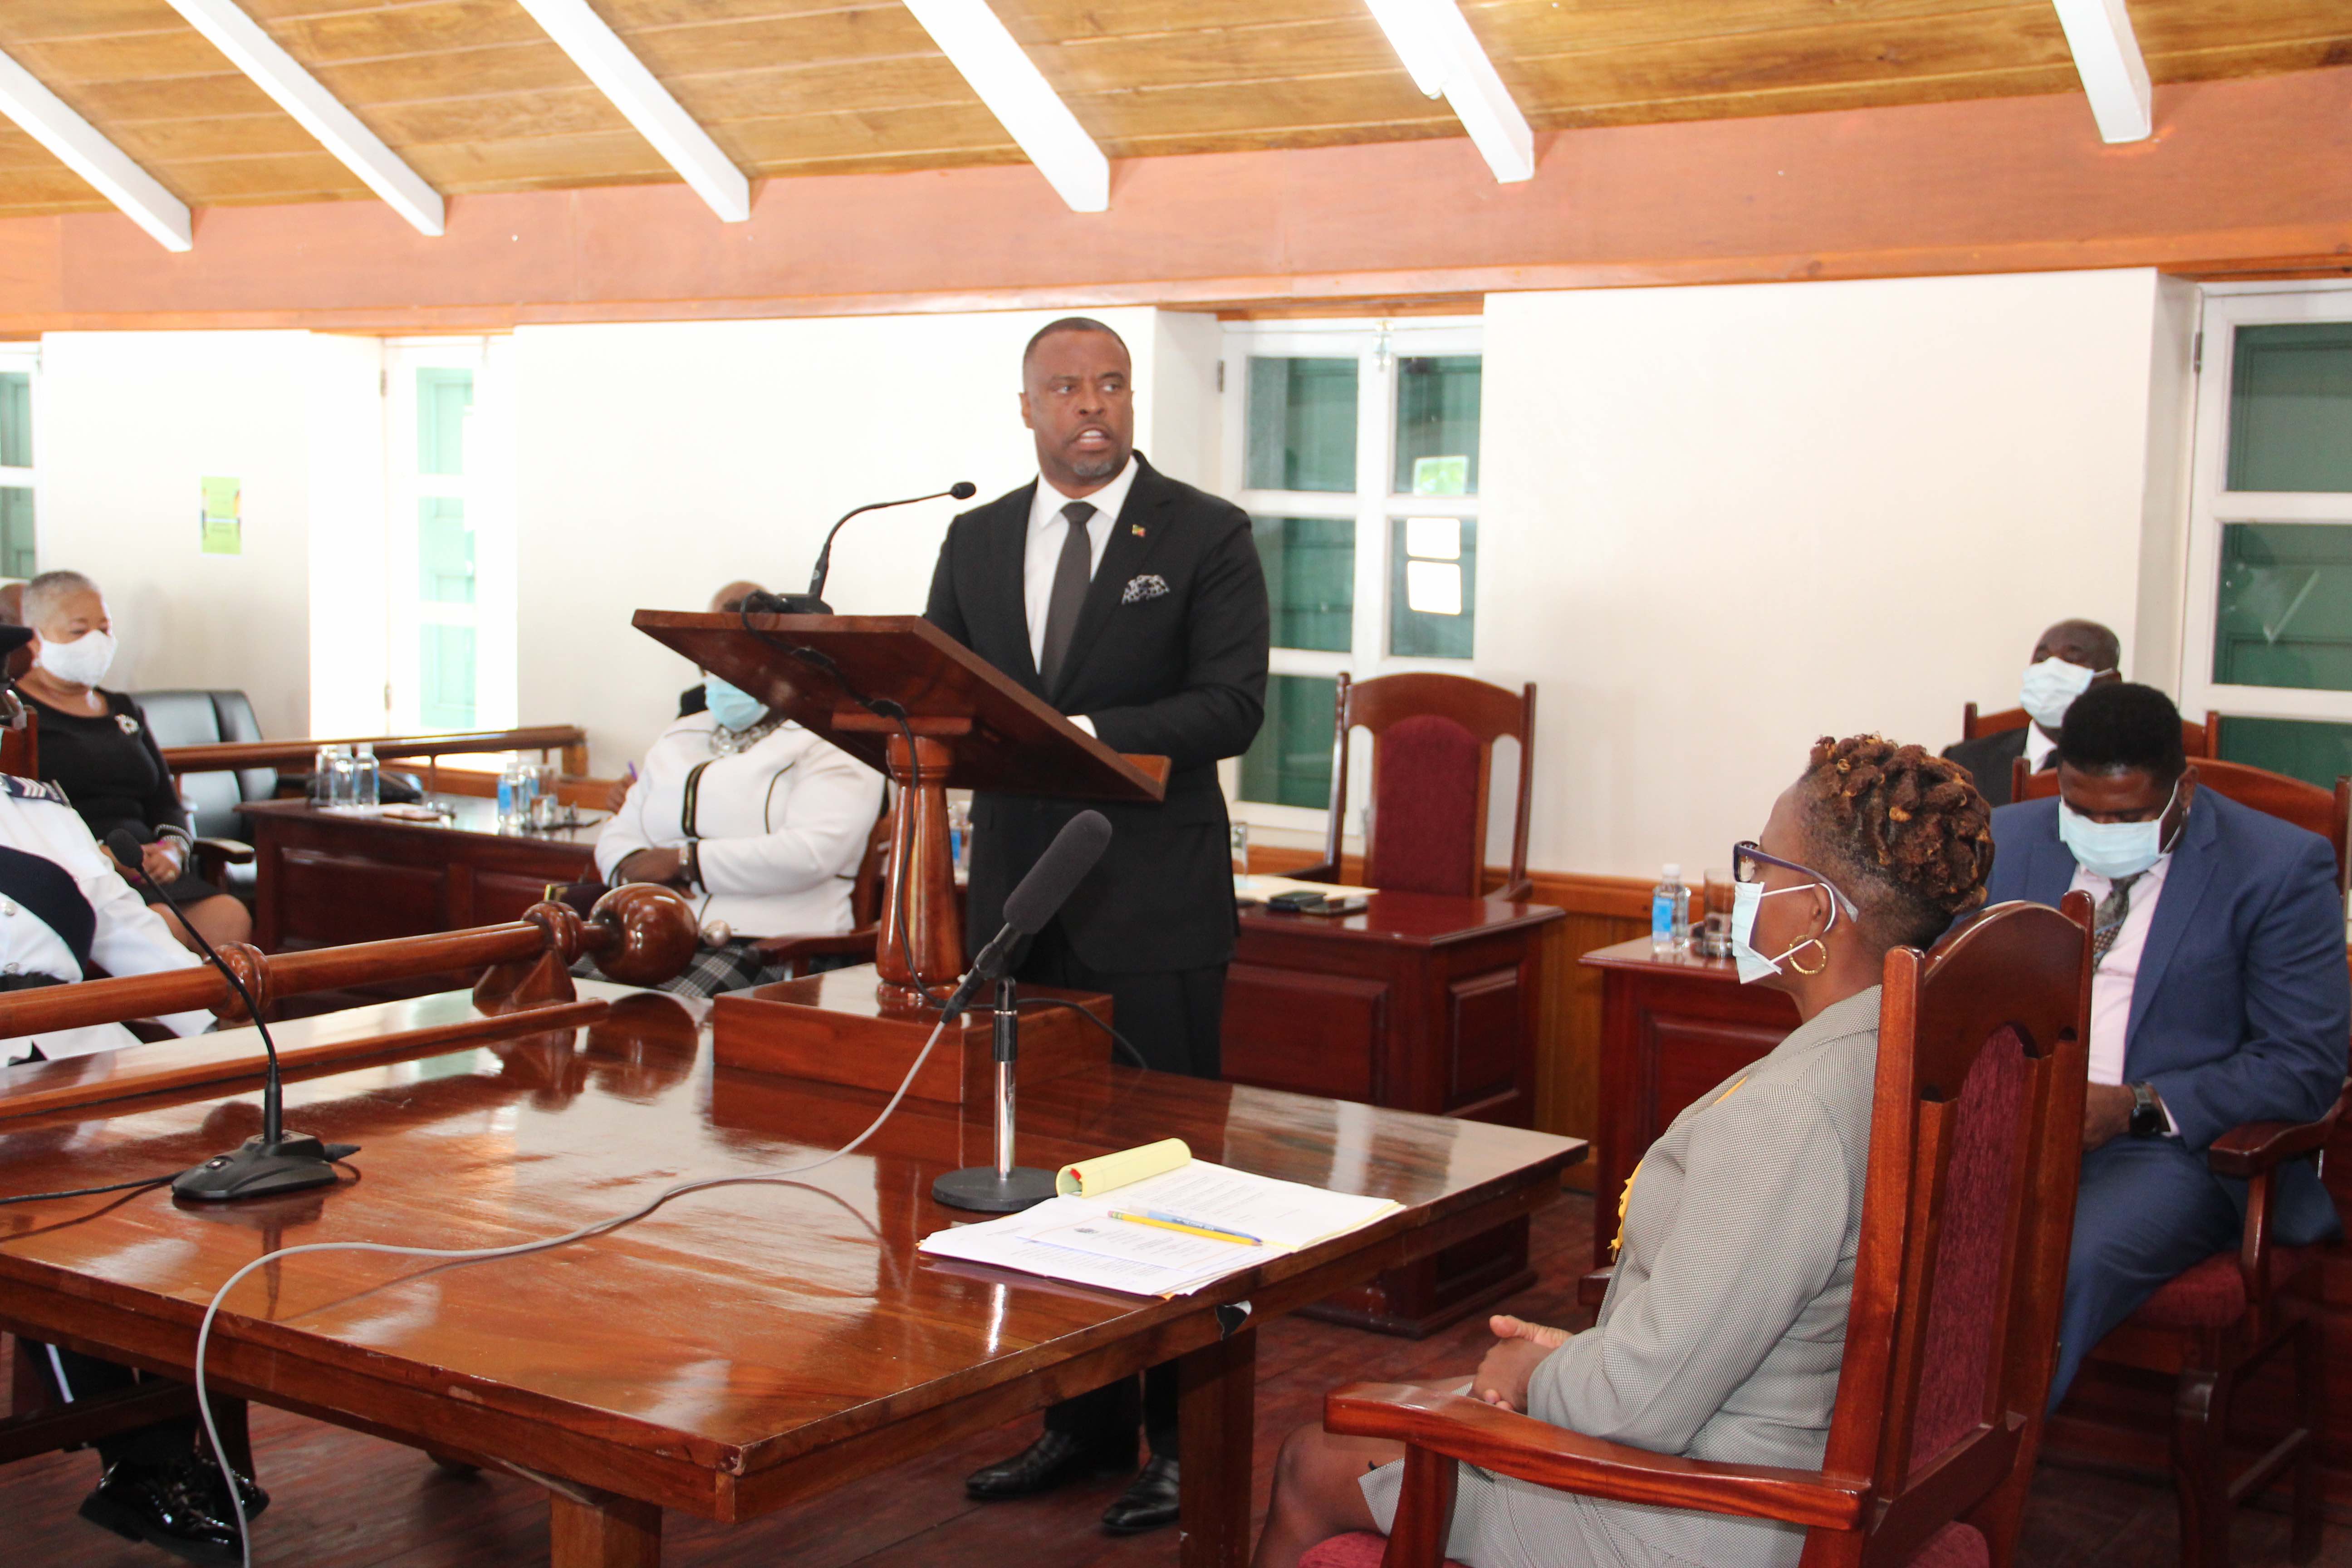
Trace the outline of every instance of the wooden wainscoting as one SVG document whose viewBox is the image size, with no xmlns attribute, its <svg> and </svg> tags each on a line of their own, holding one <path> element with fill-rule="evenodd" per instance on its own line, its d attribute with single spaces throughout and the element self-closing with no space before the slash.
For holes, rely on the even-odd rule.
<svg viewBox="0 0 2352 1568">
<path fill-rule="evenodd" d="M 1542 938 L 1536 1126 L 1545 1131 L 1591 1139 L 1597 1129 L 1599 1095 L 1599 1048 L 1601 1026 L 1601 976 L 1578 962 L 1584 953 L 1640 935 L 1648 929 L 1651 882 L 1642 879 L 1531 871 L 1532 901 L 1559 907 L 1568 918 L 1547 928 Z M 1253 845 L 1249 862 L 1255 871 L 1281 875 L 1321 860 L 1318 851 Z M 1590 1164 L 1579 1164 L 1568 1172 L 1567 1185 L 1590 1192 L 1593 1178 Z M 1352 880 L 1362 874 L 1360 858 L 1350 856 L 1343 862 L 1342 880 Z M 1488 890 L 1501 887 L 1505 869 L 1490 866 L 1486 876 Z"/>
</svg>

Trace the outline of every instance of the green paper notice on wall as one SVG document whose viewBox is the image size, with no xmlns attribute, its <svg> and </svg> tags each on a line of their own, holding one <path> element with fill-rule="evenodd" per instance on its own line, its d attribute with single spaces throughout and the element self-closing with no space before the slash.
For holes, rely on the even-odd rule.
<svg viewBox="0 0 2352 1568">
<path fill-rule="evenodd" d="M 241 482 L 237 478 L 207 476 L 201 479 L 200 539 L 202 553 L 241 555 Z"/>
</svg>

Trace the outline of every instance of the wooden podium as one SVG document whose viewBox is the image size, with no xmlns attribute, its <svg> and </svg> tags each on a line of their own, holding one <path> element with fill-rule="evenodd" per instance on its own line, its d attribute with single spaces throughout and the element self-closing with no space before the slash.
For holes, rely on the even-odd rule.
<svg viewBox="0 0 2352 1568">
<path fill-rule="evenodd" d="M 786 983 L 723 997 L 712 1021 L 719 1060 L 816 1077 L 852 1043 L 918 1049 L 938 1016 L 925 998 L 952 985 L 964 968 L 964 945 L 950 852 L 945 790 L 957 787 L 1103 802 L 1157 803 L 1164 795 L 1168 759 L 1122 755 L 1088 734 L 1009 677 L 920 617 L 702 614 L 640 610 L 635 626 L 893 779 L 901 801 L 887 868 L 876 965 L 876 1003 L 848 1010 L 828 1005 L 861 972 L 841 971 L 822 986 Z M 835 1050 L 771 1056 L 773 1043 L 798 1030 L 790 1011 L 819 1011 Z M 875 1064 L 844 1062 L 837 1081 L 865 1085 Z M 982 1030 L 963 1036 L 965 1051 L 987 1048 Z M 961 1067 L 946 1081 L 966 1080 Z"/>
</svg>

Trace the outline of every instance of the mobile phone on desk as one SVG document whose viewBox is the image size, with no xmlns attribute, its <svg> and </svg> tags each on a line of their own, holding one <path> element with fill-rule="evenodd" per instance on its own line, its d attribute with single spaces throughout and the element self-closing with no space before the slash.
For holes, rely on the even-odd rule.
<svg viewBox="0 0 2352 1568">
<path fill-rule="evenodd" d="M 1272 911 L 1285 913 L 1309 913 L 1321 912 L 1327 898 L 1322 892 L 1308 889 L 1292 889 L 1273 895 L 1265 902 L 1265 907 Z"/>
</svg>

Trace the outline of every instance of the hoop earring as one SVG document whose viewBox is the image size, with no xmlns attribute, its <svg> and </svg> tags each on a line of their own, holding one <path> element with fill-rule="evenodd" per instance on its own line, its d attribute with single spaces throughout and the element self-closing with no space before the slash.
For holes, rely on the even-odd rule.
<svg viewBox="0 0 2352 1568">
<path fill-rule="evenodd" d="M 1787 959 L 1791 969 L 1801 975 L 1810 976 L 1820 973 L 1825 969 L 1830 957 L 1825 945 L 1819 937 L 1813 937 L 1791 950 Z M 1796 961 L 1795 954 L 1809 947 L 1818 949 L 1820 953 L 1820 962 L 1812 968 L 1805 968 Z"/>
</svg>

